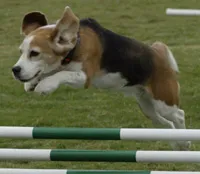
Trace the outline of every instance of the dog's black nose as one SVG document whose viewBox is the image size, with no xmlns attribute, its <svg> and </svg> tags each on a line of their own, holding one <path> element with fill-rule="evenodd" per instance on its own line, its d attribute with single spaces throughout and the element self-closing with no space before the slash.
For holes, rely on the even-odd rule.
<svg viewBox="0 0 200 174">
<path fill-rule="evenodd" d="M 21 67 L 20 66 L 16 66 L 12 68 L 12 72 L 16 75 L 18 75 L 21 71 Z"/>
</svg>

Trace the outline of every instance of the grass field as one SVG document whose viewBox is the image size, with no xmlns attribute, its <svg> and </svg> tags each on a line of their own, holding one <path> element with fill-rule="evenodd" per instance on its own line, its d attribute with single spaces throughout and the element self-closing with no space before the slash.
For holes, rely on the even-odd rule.
<svg viewBox="0 0 200 174">
<path fill-rule="evenodd" d="M 87 17 L 91 17 L 95 18 L 106 27 L 118 33 L 138 39 L 150 44 L 158 39 L 168 44 L 174 53 L 180 68 L 181 100 L 181 105 L 184 109 L 186 113 L 186 122 L 188 128 L 199 128 L 200 124 L 199 116 L 200 110 L 200 48 L 200 39 L 199 35 L 200 21 L 200 17 L 175 17 L 165 15 L 165 10 L 167 7 L 176 8 L 198 8 L 200 5 L 200 1 L 196 0 L 67 0 L 46 0 L 48 1 L 40 0 L 1 0 L 0 3 L 0 65 L 0 126 L 40 126 L 63 127 L 124 127 L 145 128 L 152 127 L 151 122 L 144 117 L 138 107 L 134 99 L 125 97 L 120 94 L 96 89 L 80 90 L 62 87 L 53 94 L 46 96 L 40 96 L 30 93 L 28 94 L 24 92 L 23 85 L 12 78 L 11 73 L 11 67 L 17 60 L 19 56 L 18 47 L 23 38 L 19 35 L 21 19 L 25 13 L 33 10 L 42 11 L 47 14 L 50 23 L 55 22 L 60 16 L 65 6 L 69 5 L 80 18 Z M 130 150 L 140 149 L 147 150 L 169 150 L 170 148 L 166 142 L 138 142 L 131 141 L 127 142 L 119 141 L 81 141 L 39 140 L 23 140 L 0 139 L 0 148 L 42 148 L 97 149 Z M 103 169 L 157 170 L 200 170 L 200 164 L 158 164 L 146 163 L 142 164 L 120 163 L 100 163 L 58 162 L 18 162 L 0 162 L 0 167 L 33 168 Z M 200 150 L 200 145 L 193 143 L 192 150 Z"/>
</svg>

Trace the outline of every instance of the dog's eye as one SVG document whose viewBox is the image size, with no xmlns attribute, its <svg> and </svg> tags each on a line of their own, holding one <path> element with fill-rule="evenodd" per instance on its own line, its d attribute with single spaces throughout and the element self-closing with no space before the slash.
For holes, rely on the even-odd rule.
<svg viewBox="0 0 200 174">
<path fill-rule="evenodd" d="M 31 51 L 30 53 L 30 57 L 35 57 L 39 55 L 40 53 L 36 51 Z"/>
</svg>

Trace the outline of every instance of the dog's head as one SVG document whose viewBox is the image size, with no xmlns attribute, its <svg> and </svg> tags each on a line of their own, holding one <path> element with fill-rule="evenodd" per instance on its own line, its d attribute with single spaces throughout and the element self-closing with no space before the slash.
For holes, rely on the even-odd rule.
<svg viewBox="0 0 200 174">
<path fill-rule="evenodd" d="M 25 36 L 23 41 L 19 48 L 21 53 L 21 55 L 19 59 L 12 69 L 15 78 L 23 82 L 27 82 L 39 77 L 43 74 L 48 73 L 55 69 L 59 67 L 63 58 L 75 47 L 77 40 L 77 35 L 79 28 L 79 19 L 77 18 L 69 7 L 66 7 L 62 16 L 57 22 L 57 23 L 52 25 L 48 25 L 45 15 L 39 12 L 32 12 L 25 15 L 22 22 L 22 32 Z"/>
</svg>

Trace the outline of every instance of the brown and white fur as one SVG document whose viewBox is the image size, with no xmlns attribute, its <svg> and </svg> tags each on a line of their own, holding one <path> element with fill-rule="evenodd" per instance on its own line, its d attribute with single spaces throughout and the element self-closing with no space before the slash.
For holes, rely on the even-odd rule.
<svg viewBox="0 0 200 174">
<path fill-rule="evenodd" d="M 149 46 L 137 41 L 115 34 L 108 30 L 103 28 L 93 20 L 89 19 L 81 22 L 75 15 L 69 7 L 66 7 L 63 14 L 56 24 L 48 25 L 46 18 L 41 12 L 33 12 L 26 15 L 23 20 L 22 25 L 22 31 L 25 36 L 24 40 L 20 46 L 21 56 L 13 68 L 13 73 L 16 78 L 24 83 L 24 87 L 26 91 L 34 91 L 37 93 L 43 93 L 47 94 L 53 92 L 62 84 L 68 85 L 74 87 L 87 88 L 91 86 L 102 88 L 118 90 L 129 96 L 135 97 L 143 113 L 150 119 L 155 126 L 159 126 L 164 128 L 181 129 L 185 129 L 185 121 L 184 110 L 179 108 L 179 95 L 180 87 L 177 79 L 178 67 L 172 53 L 166 45 L 160 42 L 155 42 L 153 45 Z M 190 141 L 178 141 L 171 143 L 174 150 L 188 150 L 190 145 Z M 71 62 L 65 65 L 60 65 L 63 58 L 67 56 L 72 49 L 75 49 Z"/>
</svg>

